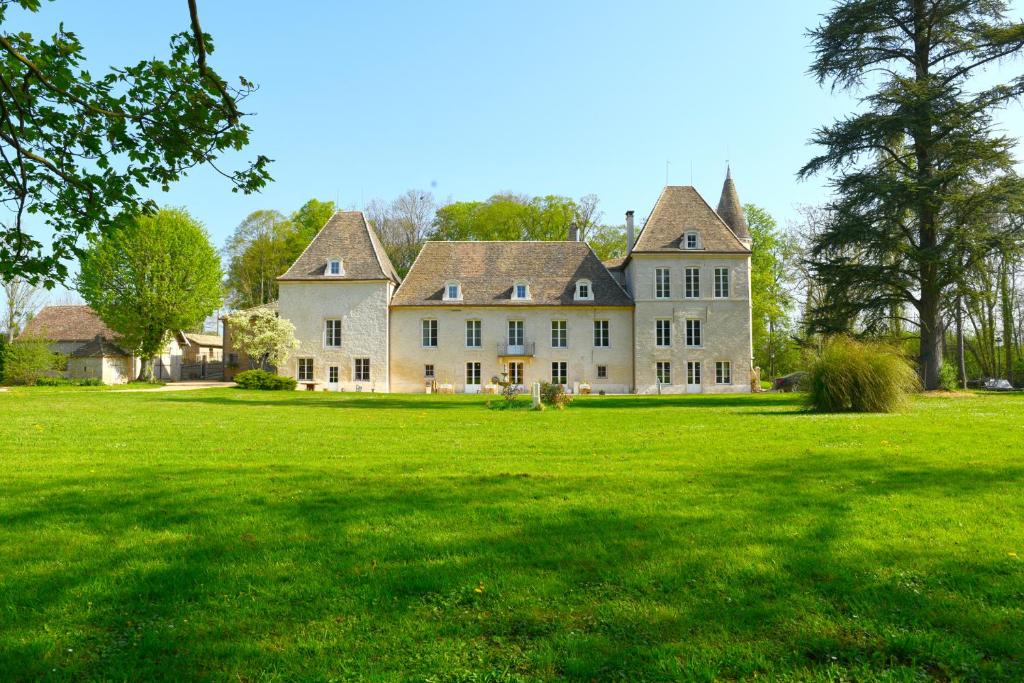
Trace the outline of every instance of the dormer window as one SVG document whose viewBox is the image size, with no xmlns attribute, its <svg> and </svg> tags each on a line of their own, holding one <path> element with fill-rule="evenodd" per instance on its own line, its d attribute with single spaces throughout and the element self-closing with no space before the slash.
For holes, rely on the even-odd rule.
<svg viewBox="0 0 1024 683">
<path fill-rule="evenodd" d="M 342 261 L 339 259 L 335 259 L 328 262 L 327 271 L 327 275 L 332 276 L 342 276 L 344 273 Z"/>
<path fill-rule="evenodd" d="M 445 284 L 443 300 L 448 301 L 461 301 L 463 297 L 460 283 L 456 281 L 450 281 Z"/>
<path fill-rule="evenodd" d="M 528 284 L 524 282 L 516 282 L 513 287 L 512 294 L 512 300 L 528 300 L 531 298 Z"/>
<path fill-rule="evenodd" d="M 695 232 L 689 232 L 684 235 L 683 246 L 684 244 L 684 249 L 691 250 L 696 250 L 701 249 L 699 235 Z"/>
<path fill-rule="evenodd" d="M 580 301 L 588 301 L 593 300 L 593 290 L 591 281 L 586 279 L 581 279 L 576 282 L 575 300 Z"/>
</svg>

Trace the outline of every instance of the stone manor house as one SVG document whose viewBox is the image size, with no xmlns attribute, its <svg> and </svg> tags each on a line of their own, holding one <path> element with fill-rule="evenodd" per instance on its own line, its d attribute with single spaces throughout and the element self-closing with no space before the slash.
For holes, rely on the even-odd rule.
<svg viewBox="0 0 1024 683">
<path fill-rule="evenodd" d="M 752 366 L 750 276 L 751 238 L 731 174 L 727 174 L 717 212 L 690 186 L 665 186 L 641 231 L 634 236 L 633 211 L 626 213 L 628 253 L 624 258 L 603 262 L 571 231 L 564 242 L 426 242 L 404 280 L 398 276 L 375 233 L 360 211 L 336 212 L 280 280 L 279 315 L 294 323 L 300 346 L 278 370 L 312 389 L 408 392 L 435 390 L 476 393 L 503 373 L 526 387 L 537 381 L 563 383 L 572 391 L 588 384 L 592 393 L 718 393 L 751 391 Z"/>
</svg>

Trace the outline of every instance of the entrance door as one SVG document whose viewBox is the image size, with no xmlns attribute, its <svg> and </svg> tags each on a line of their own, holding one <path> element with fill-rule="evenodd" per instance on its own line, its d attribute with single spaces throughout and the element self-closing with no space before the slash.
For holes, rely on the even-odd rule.
<svg viewBox="0 0 1024 683">
<path fill-rule="evenodd" d="M 507 364 L 506 369 L 508 376 L 508 381 L 512 384 L 522 387 L 524 383 L 524 362 L 512 361 Z"/>
<path fill-rule="evenodd" d="M 466 370 L 465 393 L 470 394 L 475 394 L 480 393 L 481 387 L 481 362 L 466 362 Z"/>
<path fill-rule="evenodd" d="M 328 366 L 328 390 L 333 391 L 339 391 L 339 370 L 338 366 Z"/>
<path fill-rule="evenodd" d="M 693 361 L 687 361 L 687 393 L 702 393 L 702 371 L 701 362 Z"/>
<path fill-rule="evenodd" d="M 508 354 L 521 354 L 525 352 L 524 321 L 520 320 L 510 320 L 508 323 Z"/>
</svg>

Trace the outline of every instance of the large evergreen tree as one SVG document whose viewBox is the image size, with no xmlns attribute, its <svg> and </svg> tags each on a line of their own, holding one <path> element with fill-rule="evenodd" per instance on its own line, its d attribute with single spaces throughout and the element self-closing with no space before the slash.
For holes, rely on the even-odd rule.
<svg viewBox="0 0 1024 683">
<path fill-rule="evenodd" d="M 1005 210 L 1021 192 L 1021 183 L 1013 171 L 1012 139 L 1000 134 L 993 124 L 992 111 L 1024 94 L 1024 78 L 980 87 L 974 77 L 985 67 L 1016 54 L 1024 44 L 1024 25 L 1006 20 L 1006 3 L 999 0 L 842 0 L 811 33 L 816 57 L 811 70 L 820 83 L 830 83 L 833 89 L 863 91 L 864 110 L 816 131 L 813 141 L 825 150 L 801 169 L 801 177 L 827 170 L 835 171 L 833 221 L 817 236 L 811 255 L 815 272 L 827 288 L 845 293 L 814 313 L 821 320 L 843 319 L 856 314 L 870 326 L 900 318 L 907 307 L 917 310 L 911 320 L 920 327 L 919 366 L 924 386 L 930 389 L 939 387 L 942 353 L 944 297 L 963 276 L 963 249 L 977 250 L 1006 237 L 994 234 L 1007 223 L 976 218 Z"/>
</svg>

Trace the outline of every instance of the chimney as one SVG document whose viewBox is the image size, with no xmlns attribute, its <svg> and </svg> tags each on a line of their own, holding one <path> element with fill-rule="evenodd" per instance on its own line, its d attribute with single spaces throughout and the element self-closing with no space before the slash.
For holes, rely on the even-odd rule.
<svg viewBox="0 0 1024 683">
<path fill-rule="evenodd" d="M 634 210 L 630 210 L 626 212 L 626 240 L 627 246 L 626 250 L 627 254 L 631 252 L 634 244 Z"/>
<path fill-rule="evenodd" d="M 575 221 L 570 224 L 568 235 L 568 241 L 573 242 L 578 242 L 579 240 L 578 228 Z"/>
</svg>

